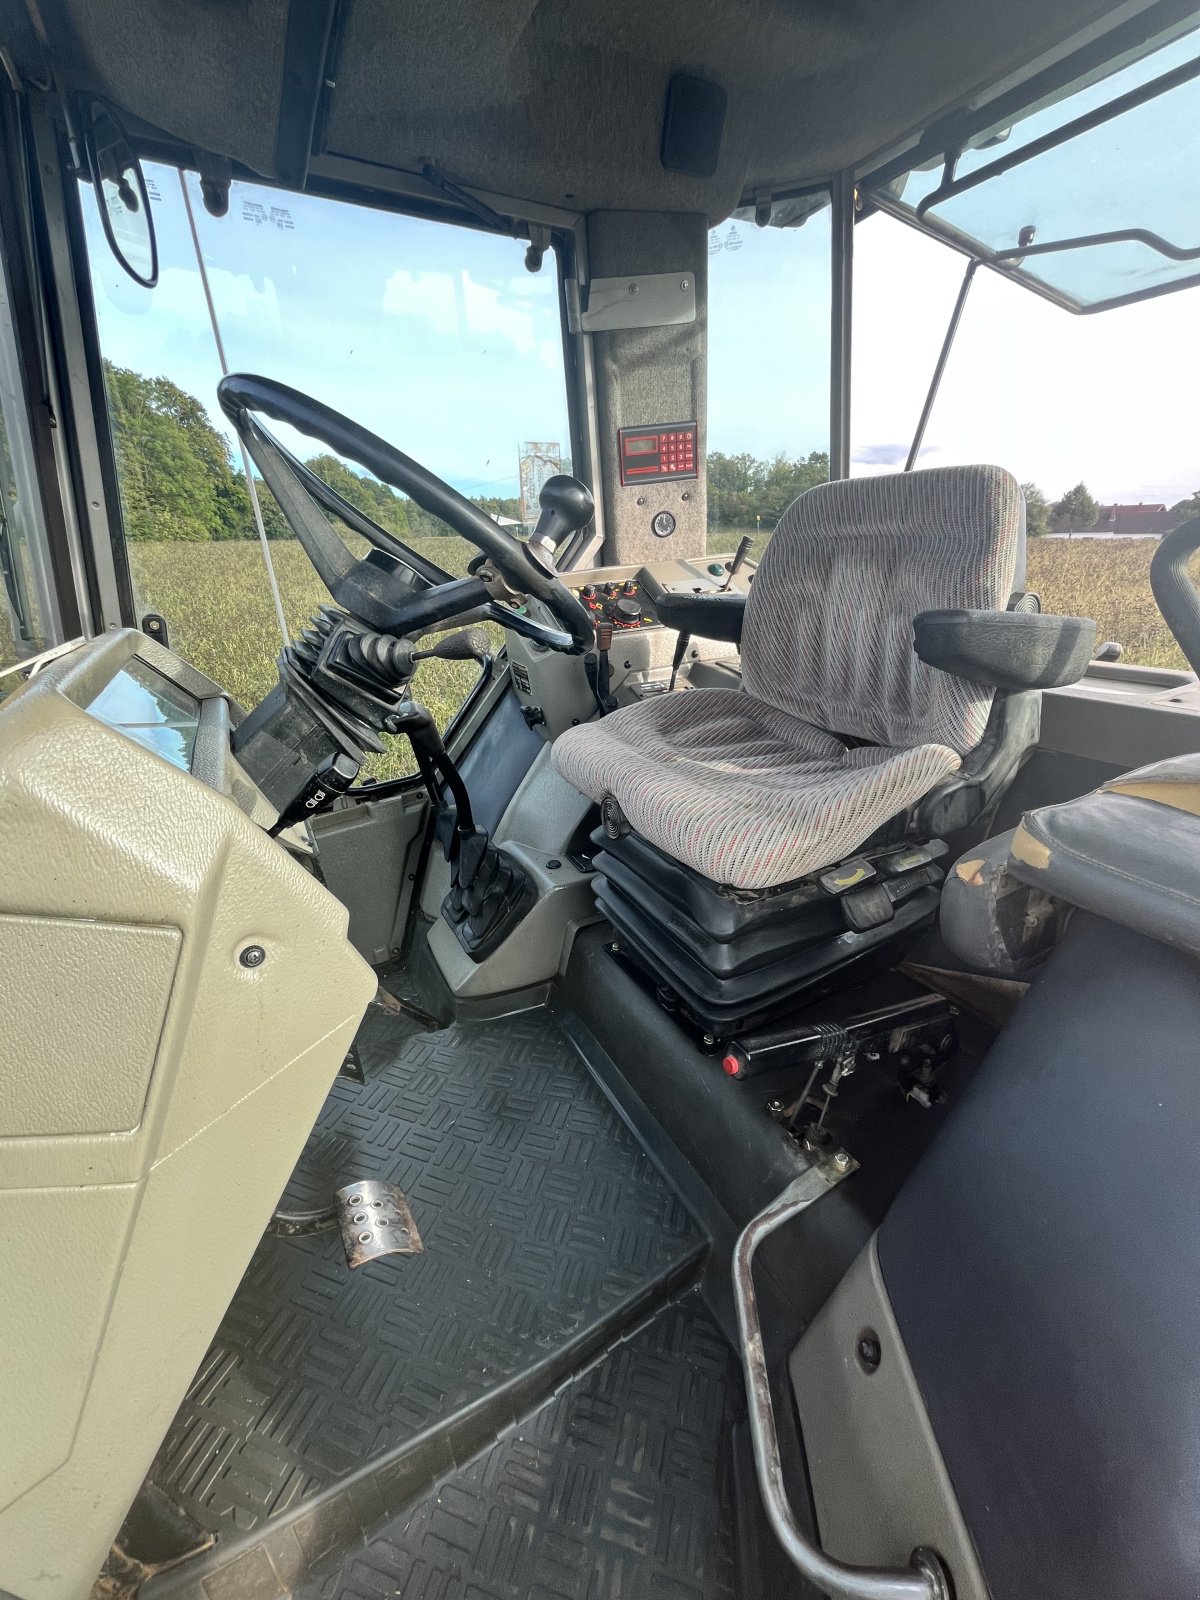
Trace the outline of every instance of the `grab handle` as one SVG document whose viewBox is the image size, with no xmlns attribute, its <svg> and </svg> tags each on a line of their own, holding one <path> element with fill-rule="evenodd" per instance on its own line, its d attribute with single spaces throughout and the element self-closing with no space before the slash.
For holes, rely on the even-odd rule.
<svg viewBox="0 0 1200 1600">
<path fill-rule="evenodd" d="M 913 1552 L 909 1567 L 891 1569 L 851 1566 L 829 1556 L 807 1538 L 795 1519 L 785 1487 L 752 1272 L 753 1257 L 761 1241 L 800 1214 L 857 1167 L 844 1151 L 837 1152 L 797 1177 L 770 1206 L 750 1221 L 739 1237 L 734 1254 L 734 1293 L 741 1343 L 752 1445 L 760 1490 L 769 1521 L 787 1555 L 808 1581 L 832 1600 L 953 1600 L 949 1579 L 938 1555 L 921 1547 Z"/>
</svg>

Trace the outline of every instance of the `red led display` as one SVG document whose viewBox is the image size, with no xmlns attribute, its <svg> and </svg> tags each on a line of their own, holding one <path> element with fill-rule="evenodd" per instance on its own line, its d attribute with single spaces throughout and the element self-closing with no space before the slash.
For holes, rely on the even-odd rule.
<svg viewBox="0 0 1200 1600">
<path fill-rule="evenodd" d="M 619 429 L 619 443 L 621 482 L 625 486 L 651 481 L 697 477 L 697 423 L 690 422 Z"/>
</svg>

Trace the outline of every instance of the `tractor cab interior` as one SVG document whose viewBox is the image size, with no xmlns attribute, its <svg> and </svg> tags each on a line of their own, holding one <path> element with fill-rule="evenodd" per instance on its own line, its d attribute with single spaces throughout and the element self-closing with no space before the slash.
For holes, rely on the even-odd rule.
<svg viewBox="0 0 1200 1600">
<path fill-rule="evenodd" d="M 921 444 L 974 278 L 1006 278 L 1068 318 L 1193 289 L 1199 15 L 1182 3 L 764 5 L 424 4 L 1 0 L 0 649 L 0 765 L 0 1600 L 639 1599 L 1019 1600 L 1195 1595 L 1195 1282 L 1200 922 L 1200 602 L 1190 574 L 1200 516 L 1179 520 L 1149 563 L 1157 617 L 1191 670 L 1124 663 L 1090 616 L 1045 604 L 1029 570 L 1036 508 L 1006 461 L 922 464 Z M 406 294 L 432 327 L 477 297 L 487 410 L 527 427 L 501 344 L 563 375 L 568 445 L 521 444 L 519 509 L 452 466 L 469 424 L 441 417 L 414 453 L 353 402 L 354 350 L 336 345 L 337 402 L 304 374 L 340 335 L 365 226 L 401 218 L 505 248 L 551 309 L 555 341 L 513 322 L 505 287 L 389 259 L 380 310 L 353 307 L 367 345 Z M 759 237 L 828 237 L 819 362 L 828 364 L 828 451 L 768 525 L 716 523 L 713 232 L 731 223 Z M 904 471 L 863 472 L 850 447 L 855 235 L 878 218 L 908 225 L 966 262 Z M 280 370 L 255 370 L 221 318 L 231 295 L 268 323 L 300 270 L 231 269 L 212 243 L 241 224 L 283 238 L 310 199 L 332 208 L 324 310 L 281 318 Z M 155 539 L 174 551 L 227 548 L 222 566 L 181 565 L 180 611 L 254 567 L 276 640 L 262 690 L 236 693 L 256 645 L 223 623 L 218 646 L 181 624 L 144 554 Z M 218 375 L 199 401 L 112 358 L 103 322 L 124 304 L 165 372 L 202 344 Z M 426 690 L 439 671 L 475 681 L 449 717 Z M 183 491 L 190 450 L 218 489 Z M 749 372 L 787 363 L 738 341 Z M 183 311 L 184 259 L 202 296 Z M 458 369 L 442 392 L 470 411 Z"/>
</svg>

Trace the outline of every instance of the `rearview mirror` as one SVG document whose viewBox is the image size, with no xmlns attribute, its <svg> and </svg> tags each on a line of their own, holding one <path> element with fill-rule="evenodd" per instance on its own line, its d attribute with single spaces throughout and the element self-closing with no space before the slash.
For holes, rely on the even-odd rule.
<svg viewBox="0 0 1200 1600">
<path fill-rule="evenodd" d="M 142 166 L 116 113 L 104 101 L 93 98 L 83 104 L 83 137 L 90 174 L 106 238 L 117 261 L 135 282 L 153 289 L 159 279 L 157 245 Z"/>
</svg>

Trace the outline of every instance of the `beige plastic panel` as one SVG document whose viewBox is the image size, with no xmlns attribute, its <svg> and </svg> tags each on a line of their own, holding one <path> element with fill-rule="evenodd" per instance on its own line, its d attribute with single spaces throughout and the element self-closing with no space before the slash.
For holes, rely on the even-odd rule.
<svg viewBox="0 0 1200 1600">
<path fill-rule="evenodd" d="M 345 909 L 228 799 L 91 719 L 81 710 L 140 643 L 136 634 L 115 634 L 62 658 L 0 707 L 0 995 L 0 1283 L 0 1588 L 26 1600 L 83 1600 L 277 1201 L 375 985 L 372 972 L 347 944 Z M 237 959 L 247 944 L 262 945 L 267 960 L 248 970 Z"/>
<path fill-rule="evenodd" d="M 0 1135 L 74 1134 L 132 1130 L 141 1121 L 179 952 L 179 929 L 0 915 L 0 1037 L 13 1047 L 0 1049 Z M 75 975 L 100 963 L 106 968 L 107 983 L 86 1008 L 79 1006 Z M 18 1042 L 35 1037 L 40 1041 L 36 1069 Z M 56 1088 L 54 1094 L 30 1094 L 30 1075 Z M 87 1073 L 78 1071 L 80 1061 L 91 1063 Z"/>
</svg>

